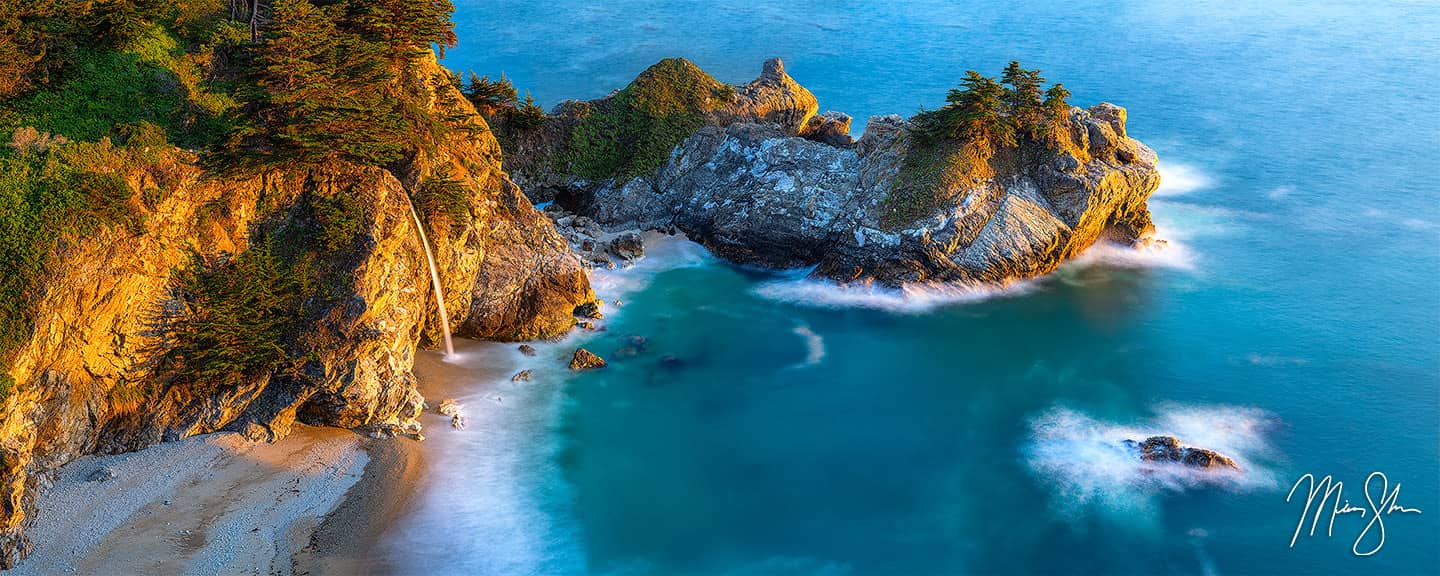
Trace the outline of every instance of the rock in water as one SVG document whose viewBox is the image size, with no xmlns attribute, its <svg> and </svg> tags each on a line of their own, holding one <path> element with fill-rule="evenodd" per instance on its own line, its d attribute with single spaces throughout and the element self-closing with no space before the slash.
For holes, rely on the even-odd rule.
<svg viewBox="0 0 1440 576">
<path fill-rule="evenodd" d="M 460 413 L 463 407 L 464 406 L 453 399 L 443 399 L 438 408 L 438 413 L 445 416 L 453 416 Z"/>
<path fill-rule="evenodd" d="M 568 367 L 573 370 L 582 370 L 587 369 L 602 368 L 606 366 L 606 362 L 600 357 L 582 348 L 576 350 L 572 359 Z"/>
<path fill-rule="evenodd" d="M 517 348 L 522 354 L 528 357 L 533 357 L 537 355 L 537 351 L 534 347 L 527 344 L 522 344 Z"/>
<path fill-rule="evenodd" d="M 1173 436 L 1154 436 L 1141 441 L 1125 440 L 1123 444 L 1137 451 L 1141 459 L 1146 461 L 1179 463 L 1189 467 L 1207 469 L 1228 468 L 1239 471 L 1239 467 L 1232 459 L 1207 449 L 1184 446 Z"/>
<path fill-rule="evenodd" d="M 644 245 L 642 237 L 637 231 L 627 231 L 619 234 L 609 242 L 609 251 L 613 254 L 625 260 L 632 260 L 640 258 L 644 255 Z"/>
<path fill-rule="evenodd" d="M 518 372 L 512 376 L 511 381 L 514 382 L 528 382 L 531 380 L 532 370 L 527 369 Z"/>
<path fill-rule="evenodd" d="M 582 318 L 593 319 L 602 319 L 604 316 L 600 310 L 601 302 L 597 300 L 593 300 L 584 303 L 576 307 L 574 311 L 574 315 Z"/>
<path fill-rule="evenodd" d="M 775 269 L 813 267 L 811 276 L 843 283 L 874 283 L 888 287 L 932 283 L 1002 283 L 1045 274 L 1100 240 L 1134 245 L 1154 232 L 1146 202 L 1161 180 L 1154 152 L 1127 134 L 1125 109 L 1108 103 L 1068 110 L 1051 137 L 989 147 L 996 155 L 978 160 L 960 140 L 929 141 L 910 137 L 915 124 L 897 115 L 870 118 L 859 141 L 849 140 L 849 117 L 832 111 L 816 116 L 816 99 L 787 75 L 779 61 L 769 61 L 757 81 L 735 87 L 731 104 L 701 114 L 705 119 L 655 167 L 617 179 L 586 178 L 548 160 L 567 139 L 567 128 L 585 120 L 580 111 L 604 108 L 605 100 L 575 105 L 545 120 L 552 139 L 531 143 L 538 153 L 514 159 L 509 168 L 575 213 L 571 228 L 592 239 L 623 230 L 664 230 L 674 226 L 722 258 L 742 264 Z M 596 240 L 590 262 L 603 266 L 612 264 Z M 693 69 L 694 88 L 713 87 L 714 80 Z"/>
<path fill-rule="evenodd" d="M 104 482 L 114 479 L 116 476 L 115 472 L 109 467 L 102 466 L 90 474 L 87 478 L 88 481 L 95 482 Z"/>
</svg>

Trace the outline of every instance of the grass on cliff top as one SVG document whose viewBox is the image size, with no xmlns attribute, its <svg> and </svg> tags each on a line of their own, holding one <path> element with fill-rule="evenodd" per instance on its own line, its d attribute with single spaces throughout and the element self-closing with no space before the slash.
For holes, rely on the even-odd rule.
<svg viewBox="0 0 1440 576">
<path fill-rule="evenodd" d="M 880 224 L 891 229 L 903 228 L 909 224 L 932 215 L 959 192 L 975 186 L 994 176 L 995 172 L 991 164 L 995 155 L 988 145 L 983 143 L 947 140 L 934 142 L 913 141 L 886 197 L 882 200 Z"/>
<path fill-rule="evenodd" d="M 25 94 L 0 106 L 0 134 L 8 135 L 18 128 L 27 126 L 66 137 L 75 141 L 93 141 L 114 134 L 117 127 L 143 121 L 163 127 L 169 140 L 186 146 L 202 147 L 217 142 L 232 129 L 226 113 L 238 105 L 225 91 L 212 89 L 205 79 L 205 66 L 214 55 L 210 47 L 195 53 L 185 53 L 175 36 L 159 25 L 152 25 L 121 50 L 99 47 L 83 48 L 74 54 L 74 70 L 59 84 Z M 217 33 L 214 42 L 235 42 L 234 34 Z"/>
<path fill-rule="evenodd" d="M 571 133 L 564 159 L 573 173 L 592 181 L 613 178 L 624 181 L 654 173 L 666 162 L 672 149 L 704 124 L 705 113 L 720 108 L 734 100 L 734 88 L 717 81 L 691 62 L 677 57 L 663 60 L 647 69 L 629 85 L 610 98 L 597 102 L 588 115 Z"/>
</svg>

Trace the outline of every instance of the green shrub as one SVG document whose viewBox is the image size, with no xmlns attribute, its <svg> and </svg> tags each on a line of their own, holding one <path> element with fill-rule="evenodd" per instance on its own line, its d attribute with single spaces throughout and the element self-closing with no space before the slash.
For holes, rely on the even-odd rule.
<svg viewBox="0 0 1440 576">
<path fill-rule="evenodd" d="M 116 174 L 88 171 L 85 165 L 91 159 L 85 154 L 96 144 L 74 144 L 63 147 L 53 147 L 43 152 L 31 150 L 0 153 L 0 268 L 7 272 L 0 275 L 0 361 L 8 360 L 15 347 L 29 335 L 33 326 L 35 294 L 52 251 L 60 240 L 90 234 L 104 226 L 121 225 L 133 230 L 143 224 L 142 215 L 134 211 L 133 192 Z"/>
<path fill-rule="evenodd" d="M 349 194 L 342 193 L 331 197 L 311 196 L 310 203 L 316 222 L 314 245 L 324 253 L 337 253 L 348 249 L 353 246 L 356 238 L 364 225 L 365 211 L 363 204 Z"/>
<path fill-rule="evenodd" d="M 454 178 L 453 173 L 449 166 L 443 166 L 437 173 L 422 182 L 417 192 L 417 207 L 428 222 L 437 216 L 448 218 L 452 224 L 463 224 L 468 222 L 470 214 L 470 189 L 462 182 Z"/>
</svg>

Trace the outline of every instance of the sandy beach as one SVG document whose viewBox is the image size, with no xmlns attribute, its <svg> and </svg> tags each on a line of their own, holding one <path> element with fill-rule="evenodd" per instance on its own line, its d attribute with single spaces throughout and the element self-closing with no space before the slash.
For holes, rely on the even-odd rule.
<svg viewBox="0 0 1440 576">
<path fill-rule="evenodd" d="M 35 524 L 30 533 L 36 549 L 18 568 L 19 574 L 118 574 L 122 573 L 211 574 L 223 572 L 288 572 L 291 556 L 308 544 L 309 533 L 359 479 L 370 458 L 360 446 L 361 435 L 342 430 L 297 426 L 289 439 L 273 444 L 251 442 L 236 434 L 224 433 L 192 438 L 126 454 L 83 457 L 61 468 L 56 484 L 41 494 Z M 114 478 L 101 482 L 89 478 L 104 468 L 113 472 Z"/>
<path fill-rule="evenodd" d="M 412 509 L 415 496 L 424 482 L 425 444 L 407 438 L 373 439 L 354 431 L 296 424 L 291 435 L 275 443 L 252 442 L 235 433 L 217 433 L 158 445 L 128 454 L 83 457 L 61 468 L 54 486 L 41 492 L 35 523 L 30 532 L 35 547 L 31 556 L 17 567 L 14 574 L 393 574 L 398 569 L 382 557 L 381 539 L 397 520 Z M 468 380 L 462 370 L 427 354 L 417 364 L 422 390 L 432 407 L 422 418 L 427 435 L 452 433 L 448 418 L 436 414 L 433 408 L 444 398 L 475 392 L 483 388 L 458 384 Z M 102 468 L 114 473 L 110 480 L 90 480 Z M 509 377 L 499 371 L 479 379 Z"/>
</svg>

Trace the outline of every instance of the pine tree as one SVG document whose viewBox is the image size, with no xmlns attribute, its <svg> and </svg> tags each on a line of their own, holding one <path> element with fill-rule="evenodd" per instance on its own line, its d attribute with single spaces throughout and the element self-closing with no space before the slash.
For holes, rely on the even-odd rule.
<svg viewBox="0 0 1440 576">
<path fill-rule="evenodd" d="M 518 102 L 518 92 L 511 81 L 502 73 L 498 81 L 491 81 L 488 76 L 477 77 L 473 71 L 468 74 L 468 82 L 464 92 L 466 96 L 476 107 L 481 114 L 489 115 L 502 110 L 515 108 Z"/>
<path fill-rule="evenodd" d="M 960 89 L 952 89 L 946 97 L 948 105 L 940 111 L 947 113 L 942 117 L 945 127 L 946 137 L 979 140 L 1004 145 L 1014 145 L 1014 129 L 1003 115 L 1005 89 L 992 78 L 984 76 L 973 70 L 968 70 Z"/>
</svg>

